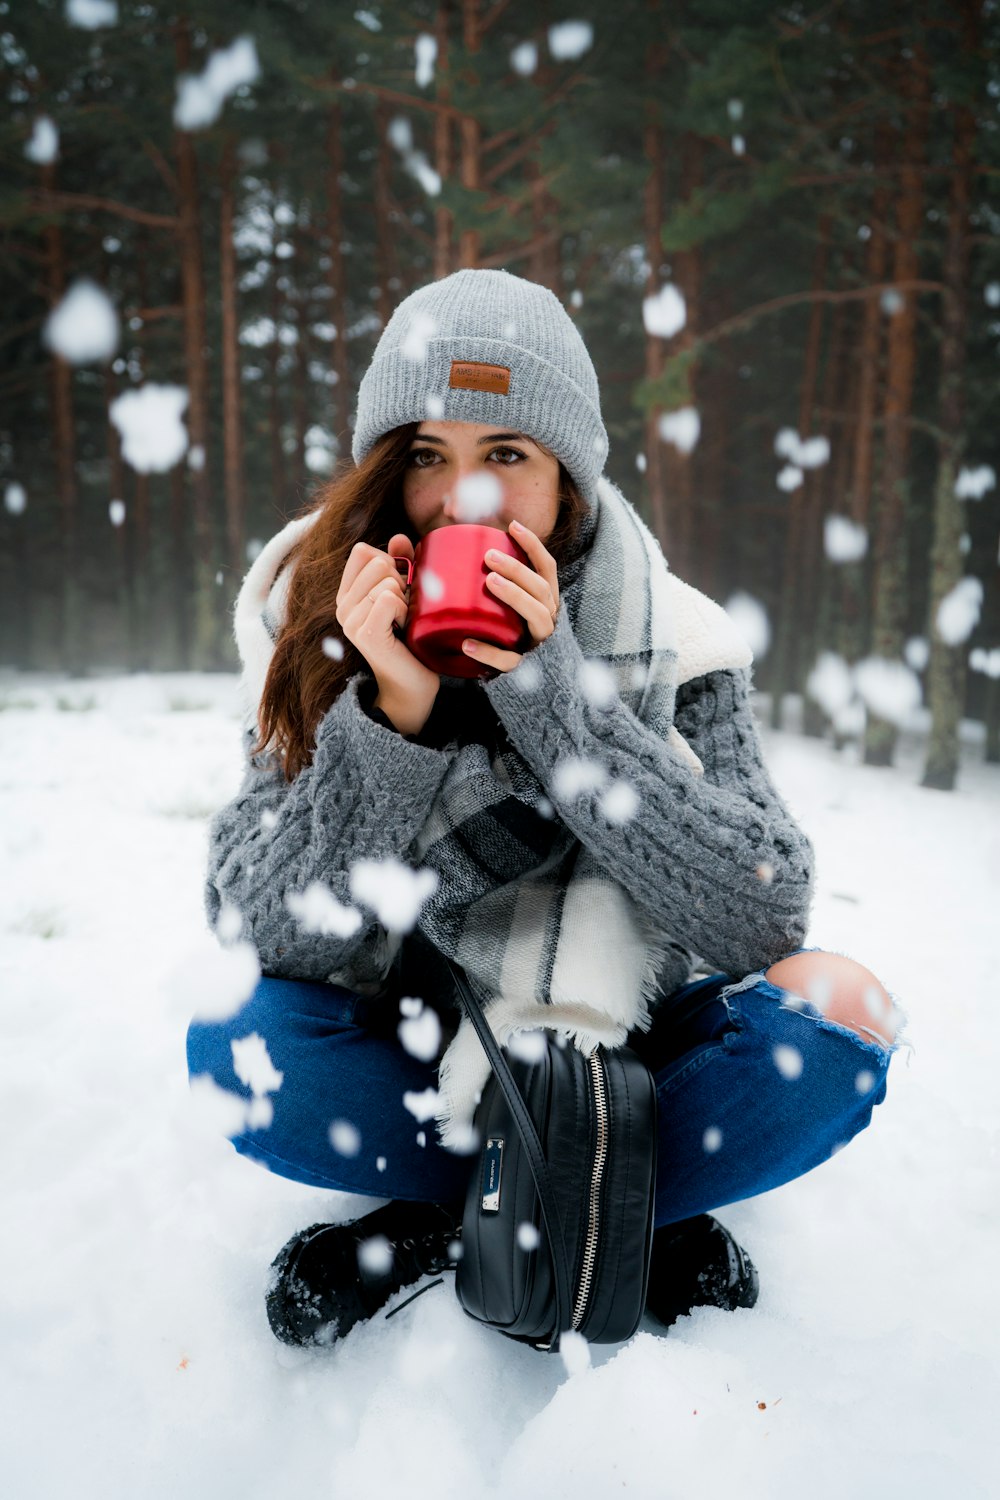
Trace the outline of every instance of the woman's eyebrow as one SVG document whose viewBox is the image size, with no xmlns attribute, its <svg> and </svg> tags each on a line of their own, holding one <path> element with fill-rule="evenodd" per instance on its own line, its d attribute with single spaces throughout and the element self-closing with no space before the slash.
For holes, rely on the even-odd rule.
<svg viewBox="0 0 1000 1500">
<path fill-rule="evenodd" d="M 499 441 L 515 440 L 530 443 L 534 446 L 538 446 L 532 440 L 524 434 L 515 432 L 491 433 L 477 440 L 477 447 Z M 419 441 L 447 446 L 447 440 L 434 435 L 417 433 L 412 441 Z"/>
</svg>

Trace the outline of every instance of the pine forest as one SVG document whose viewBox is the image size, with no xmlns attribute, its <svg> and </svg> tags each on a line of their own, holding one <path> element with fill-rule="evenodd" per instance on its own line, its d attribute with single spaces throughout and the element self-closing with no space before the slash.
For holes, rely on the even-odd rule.
<svg viewBox="0 0 1000 1500">
<path fill-rule="evenodd" d="M 775 723 L 789 694 L 801 695 L 806 733 L 861 738 L 867 763 L 890 764 L 907 711 L 922 703 L 931 716 L 924 786 L 955 785 L 961 721 L 985 724 L 987 760 L 1000 761 L 1000 17 L 996 0 L 932 0 L 918 7 L 852 0 L 778 5 L 758 1 L 410 0 L 399 4 L 296 0 L 0 0 L 0 289 L 0 664 L 35 671 L 234 670 L 231 611 L 238 583 L 261 546 L 349 456 L 357 386 L 391 310 L 412 289 L 462 267 L 501 267 L 550 287 L 577 322 L 597 367 L 611 448 L 607 472 L 655 531 L 674 572 L 728 607 L 750 636 Z"/>
</svg>

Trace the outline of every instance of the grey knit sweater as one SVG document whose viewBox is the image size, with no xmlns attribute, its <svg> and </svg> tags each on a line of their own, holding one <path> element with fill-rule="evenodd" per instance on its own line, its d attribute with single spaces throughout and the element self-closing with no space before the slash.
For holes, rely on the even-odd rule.
<svg viewBox="0 0 1000 1500">
<path fill-rule="evenodd" d="M 701 777 L 618 701 L 610 710 L 593 707 L 579 690 L 582 656 L 563 608 L 554 633 L 529 654 L 542 676 L 541 690 L 526 694 L 510 673 L 468 690 L 484 696 L 511 743 L 550 793 L 557 817 L 623 888 L 665 942 L 660 989 L 667 996 L 688 979 L 695 955 L 736 977 L 773 962 L 804 941 L 812 892 L 813 850 L 772 784 L 764 765 L 749 700 L 750 673 L 744 669 L 714 671 L 679 686 L 674 725 L 705 767 Z M 370 680 L 358 676 L 318 723 L 314 762 L 289 785 L 268 757 L 247 765 L 242 789 L 211 823 L 206 910 L 214 923 L 223 900 L 238 908 L 266 975 L 319 980 L 349 973 L 357 989 L 374 994 L 382 984 L 398 947 L 370 912 L 351 938 L 305 934 L 286 906 L 285 894 L 318 879 L 349 905 L 349 871 L 354 860 L 394 857 L 405 860 L 457 750 L 458 738 L 439 746 L 404 737 L 366 713 L 359 696 Z M 641 813 L 621 825 L 597 814 L 592 797 L 559 798 L 554 768 L 571 756 L 596 760 L 637 791 Z"/>
</svg>

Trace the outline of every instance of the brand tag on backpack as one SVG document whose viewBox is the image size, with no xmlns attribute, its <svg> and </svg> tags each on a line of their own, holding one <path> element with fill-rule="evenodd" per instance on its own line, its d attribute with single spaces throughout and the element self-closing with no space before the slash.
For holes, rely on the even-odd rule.
<svg viewBox="0 0 1000 1500">
<path fill-rule="evenodd" d="M 500 1200 L 504 1138 L 500 1137 L 490 1137 L 486 1140 L 483 1162 L 483 1172 L 481 1206 L 482 1212 L 498 1212 L 500 1208 Z"/>
</svg>

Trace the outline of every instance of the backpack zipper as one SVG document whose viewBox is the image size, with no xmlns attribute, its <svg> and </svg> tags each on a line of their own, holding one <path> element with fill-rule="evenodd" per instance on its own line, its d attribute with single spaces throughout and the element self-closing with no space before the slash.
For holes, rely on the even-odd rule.
<svg viewBox="0 0 1000 1500">
<path fill-rule="evenodd" d="M 587 1230 L 581 1264 L 580 1277 L 572 1313 L 571 1327 L 575 1332 L 581 1325 L 590 1293 L 596 1259 L 600 1226 L 600 1192 L 608 1150 L 608 1108 L 604 1073 L 598 1050 L 588 1056 L 593 1084 L 597 1131 L 594 1159 L 591 1174 Z"/>
</svg>

